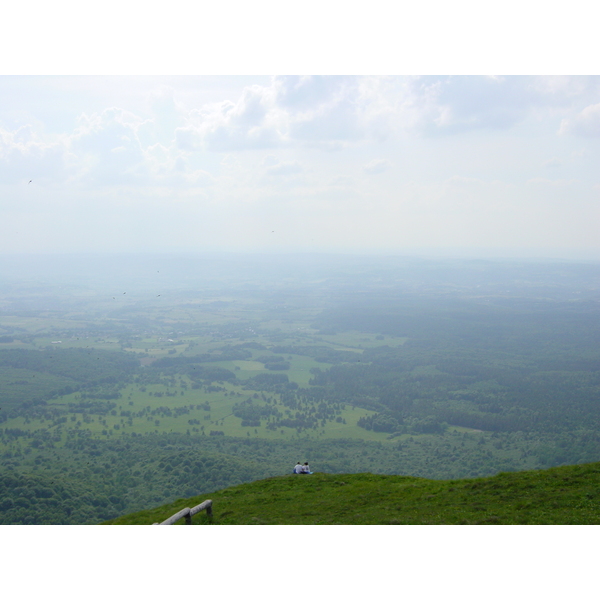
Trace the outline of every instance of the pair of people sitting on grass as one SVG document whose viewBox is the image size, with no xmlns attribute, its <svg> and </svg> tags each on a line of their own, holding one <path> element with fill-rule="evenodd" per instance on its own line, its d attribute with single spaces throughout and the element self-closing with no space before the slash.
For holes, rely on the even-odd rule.
<svg viewBox="0 0 600 600">
<path fill-rule="evenodd" d="M 293 472 L 293 474 L 313 474 L 310 470 L 308 462 L 305 462 L 303 466 L 299 461 L 295 466 Z"/>
</svg>

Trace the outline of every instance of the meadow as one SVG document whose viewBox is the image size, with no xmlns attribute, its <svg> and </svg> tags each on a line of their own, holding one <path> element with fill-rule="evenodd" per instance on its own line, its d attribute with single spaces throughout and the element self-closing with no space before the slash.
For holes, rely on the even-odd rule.
<svg viewBox="0 0 600 600">
<path fill-rule="evenodd" d="M 532 472 L 503 473 L 487 478 L 436 481 L 409 477 L 366 473 L 337 475 L 317 473 L 310 476 L 282 476 L 236 486 L 211 493 L 212 517 L 202 512 L 192 518 L 192 525 L 568 525 L 600 524 L 600 516 L 597 511 L 600 477 L 600 462 L 586 465 L 570 466 Z M 186 507 L 196 506 L 208 498 L 204 495 L 176 501 L 167 505 L 123 516 L 105 523 L 113 525 L 149 525 L 162 522 Z M 183 519 L 175 524 L 186 524 Z"/>
</svg>

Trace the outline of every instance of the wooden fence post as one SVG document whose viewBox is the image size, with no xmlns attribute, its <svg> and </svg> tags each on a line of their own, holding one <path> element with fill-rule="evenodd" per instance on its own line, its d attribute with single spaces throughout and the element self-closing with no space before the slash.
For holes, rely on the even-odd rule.
<svg viewBox="0 0 600 600">
<path fill-rule="evenodd" d="M 154 523 L 154 525 L 172 525 L 182 518 L 185 518 L 186 524 L 191 525 L 192 523 L 192 516 L 204 510 L 207 512 L 207 516 L 212 517 L 212 500 L 207 500 L 192 508 L 184 508 L 161 523 Z"/>
</svg>

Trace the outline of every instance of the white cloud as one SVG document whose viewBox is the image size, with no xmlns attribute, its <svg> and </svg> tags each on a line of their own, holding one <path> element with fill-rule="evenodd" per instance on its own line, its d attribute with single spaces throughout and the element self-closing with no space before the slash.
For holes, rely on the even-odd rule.
<svg viewBox="0 0 600 600">
<path fill-rule="evenodd" d="M 26 125 L 12 131 L 0 128 L 0 174 L 4 184 L 33 180 L 37 184 L 68 183 L 71 189 L 109 188 L 115 186 L 172 185 L 176 187 L 211 185 L 213 178 L 208 171 L 188 160 L 188 153 L 177 147 L 174 143 L 166 145 L 156 142 L 148 145 L 148 140 L 157 139 L 156 130 L 162 128 L 161 124 L 115 106 L 98 112 L 79 115 L 74 131 L 63 133 L 51 142 L 45 140 L 40 126 L 35 130 L 33 125 Z M 173 140 L 176 129 L 172 127 L 171 135 L 163 133 L 165 138 Z M 148 135 L 149 128 L 154 130 Z M 144 144 L 140 138 L 145 138 Z"/>
<path fill-rule="evenodd" d="M 529 179 L 526 183 L 529 185 L 543 186 L 560 187 L 564 187 L 573 185 L 579 182 L 575 181 L 577 180 L 557 179 L 553 180 L 545 178 L 538 177 Z"/>
<path fill-rule="evenodd" d="M 561 166 L 562 165 L 562 161 L 555 157 L 547 160 L 543 163 L 545 167 L 551 169 L 555 169 Z"/>
<path fill-rule="evenodd" d="M 148 174 L 144 153 L 137 135 L 138 128 L 144 123 L 143 119 L 128 111 L 113 107 L 89 116 L 85 114 L 80 117 L 78 128 L 70 138 L 70 151 L 76 155 L 82 170 L 80 177 L 89 185 L 106 186 L 116 184 L 131 184 L 144 181 Z"/>
<path fill-rule="evenodd" d="M 587 95 L 597 95 L 599 82 L 597 77 L 581 76 L 538 76 L 530 78 L 530 84 L 533 89 L 540 93 L 542 97 L 551 97 L 556 104 L 569 105 L 573 99 Z"/>
<path fill-rule="evenodd" d="M 459 176 L 456 175 L 449 178 L 446 182 L 447 184 L 455 186 L 461 186 L 461 187 L 473 185 L 479 185 L 483 183 L 481 180 L 474 178 Z"/>
<path fill-rule="evenodd" d="M 275 156 L 271 155 L 267 155 L 263 160 L 262 163 L 263 165 L 268 167 L 276 165 L 280 162 L 279 161 Z"/>
<path fill-rule="evenodd" d="M 274 89 L 255 85 L 245 88 L 237 103 L 229 101 L 205 106 L 191 111 L 187 117 L 187 124 L 176 131 L 177 144 L 183 149 L 194 150 L 202 148 L 218 151 L 243 150 L 275 147 L 282 144 L 284 140 L 282 129 L 285 125 L 284 115 L 280 115 L 274 103 Z"/>
<path fill-rule="evenodd" d="M 367 173 L 373 175 L 382 173 L 386 171 L 392 164 L 386 159 L 374 159 L 370 161 L 370 162 L 363 166 L 363 170 Z"/>
<path fill-rule="evenodd" d="M 181 188 L 187 186 L 205 187 L 214 183 L 215 179 L 210 173 L 203 169 L 197 169 L 192 165 L 188 155 L 173 146 L 167 147 L 157 143 L 144 150 L 144 159 L 147 166 L 149 181 L 161 185 L 170 185 L 176 188 Z"/>
<path fill-rule="evenodd" d="M 428 135 L 445 134 L 454 134 L 477 129 L 509 129 L 537 111 L 555 108 L 568 108 L 574 100 L 596 86 L 595 81 L 584 78 L 567 78 L 514 76 L 508 77 L 437 77 L 429 76 L 412 78 L 406 103 L 407 111 L 413 118 L 408 122 Z"/>
<path fill-rule="evenodd" d="M 179 148 L 187 150 L 207 149 L 220 152 L 243 150 L 288 147 L 300 144 L 310 147 L 321 147 L 327 150 L 344 148 L 348 145 L 369 139 L 385 137 L 386 127 L 383 122 L 393 110 L 382 94 L 382 88 L 377 78 L 339 77 L 320 77 L 274 77 L 269 86 L 254 85 L 246 87 L 236 102 L 226 101 L 219 104 L 207 105 L 189 112 L 186 125 L 177 129 L 176 137 Z"/>
<path fill-rule="evenodd" d="M 589 105 L 573 118 L 567 118 L 562 120 L 559 132 L 561 134 L 572 134 L 584 137 L 600 137 L 600 103 L 592 105 Z"/>
<path fill-rule="evenodd" d="M 282 162 L 268 167 L 266 173 L 270 176 L 282 176 L 295 175 L 303 171 L 302 167 L 298 161 L 291 161 L 287 162 Z"/>
<path fill-rule="evenodd" d="M 64 138 L 57 142 L 46 142 L 40 138 L 29 124 L 12 131 L 0 129 L 0 173 L 3 183 L 21 182 L 35 179 L 37 183 L 48 183 L 63 179 L 68 174 L 67 159 L 67 150 Z"/>
</svg>

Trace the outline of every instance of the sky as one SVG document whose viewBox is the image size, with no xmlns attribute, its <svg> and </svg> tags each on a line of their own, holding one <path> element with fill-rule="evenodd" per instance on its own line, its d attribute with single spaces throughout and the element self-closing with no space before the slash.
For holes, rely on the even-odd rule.
<svg viewBox="0 0 600 600">
<path fill-rule="evenodd" d="M 91 73 L 70 61 L 79 54 L 66 42 L 56 45 L 69 26 L 62 23 L 43 52 L 18 67 L 7 61 L 0 79 L 0 253 L 169 252 L 306 252 L 600 258 L 599 214 L 600 188 L 600 76 L 558 75 L 540 62 L 540 75 L 472 75 L 468 72 L 518 72 L 519 60 L 505 63 L 483 56 L 478 63 L 438 63 L 440 39 L 429 51 L 436 61 L 390 63 L 389 52 L 366 63 L 352 53 L 349 62 L 319 64 L 333 52 L 320 54 L 322 36 L 316 36 L 310 61 L 298 61 L 306 46 L 276 62 L 263 60 L 265 47 L 275 55 L 273 41 L 285 35 L 267 22 L 238 39 L 236 50 L 213 36 L 183 61 L 178 50 L 170 75 L 159 75 L 146 65 L 155 56 L 159 70 L 166 64 L 163 53 L 150 55 L 147 44 L 135 49 L 147 62 L 132 62 L 122 46 L 131 34 L 122 20 L 113 25 L 112 60 L 103 64 L 104 54 L 85 55 Z M 391 45 L 387 21 L 378 20 L 382 33 L 367 31 L 370 17 L 366 14 L 366 38 L 380 51 Z M 167 42 L 194 44 L 189 27 L 180 21 Z M 540 49 L 560 68 L 560 47 L 552 35 Z M 409 36 L 403 25 L 402 48 L 425 48 L 422 39 Z M 449 54 L 467 38 L 456 26 L 450 33 Z M 438 34 L 445 14 L 428 24 Z M 210 68 L 200 58 L 208 47 L 212 50 Z M 258 59 L 253 76 L 245 56 Z M 38 35 L 47 11 L 32 26 Z M 244 13 L 230 24 L 239 33 Z M 479 55 L 465 42 L 462 55 Z M 311 24 L 313 32 L 323 33 L 325 24 Z M 254 43 L 268 32 L 267 46 Z M 49 57 L 40 69 L 37 62 L 46 52 Z M 491 30 L 485 32 L 492 40 L 503 39 Z M 360 27 L 360 13 L 350 24 Z M 306 75 L 272 75 L 295 71 Z M 347 35 L 340 48 L 350 48 Z M 220 68 L 217 56 L 227 55 Z"/>
<path fill-rule="evenodd" d="M 444 248 L 486 253 L 498 250 L 538 254 L 600 256 L 599 216 L 600 184 L 600 77 L 571 76 L 318 76 L 4 76 L 0 78 L 0 252 L 284 251 L 400 253 L 416 249 Z"/>
</svg>

